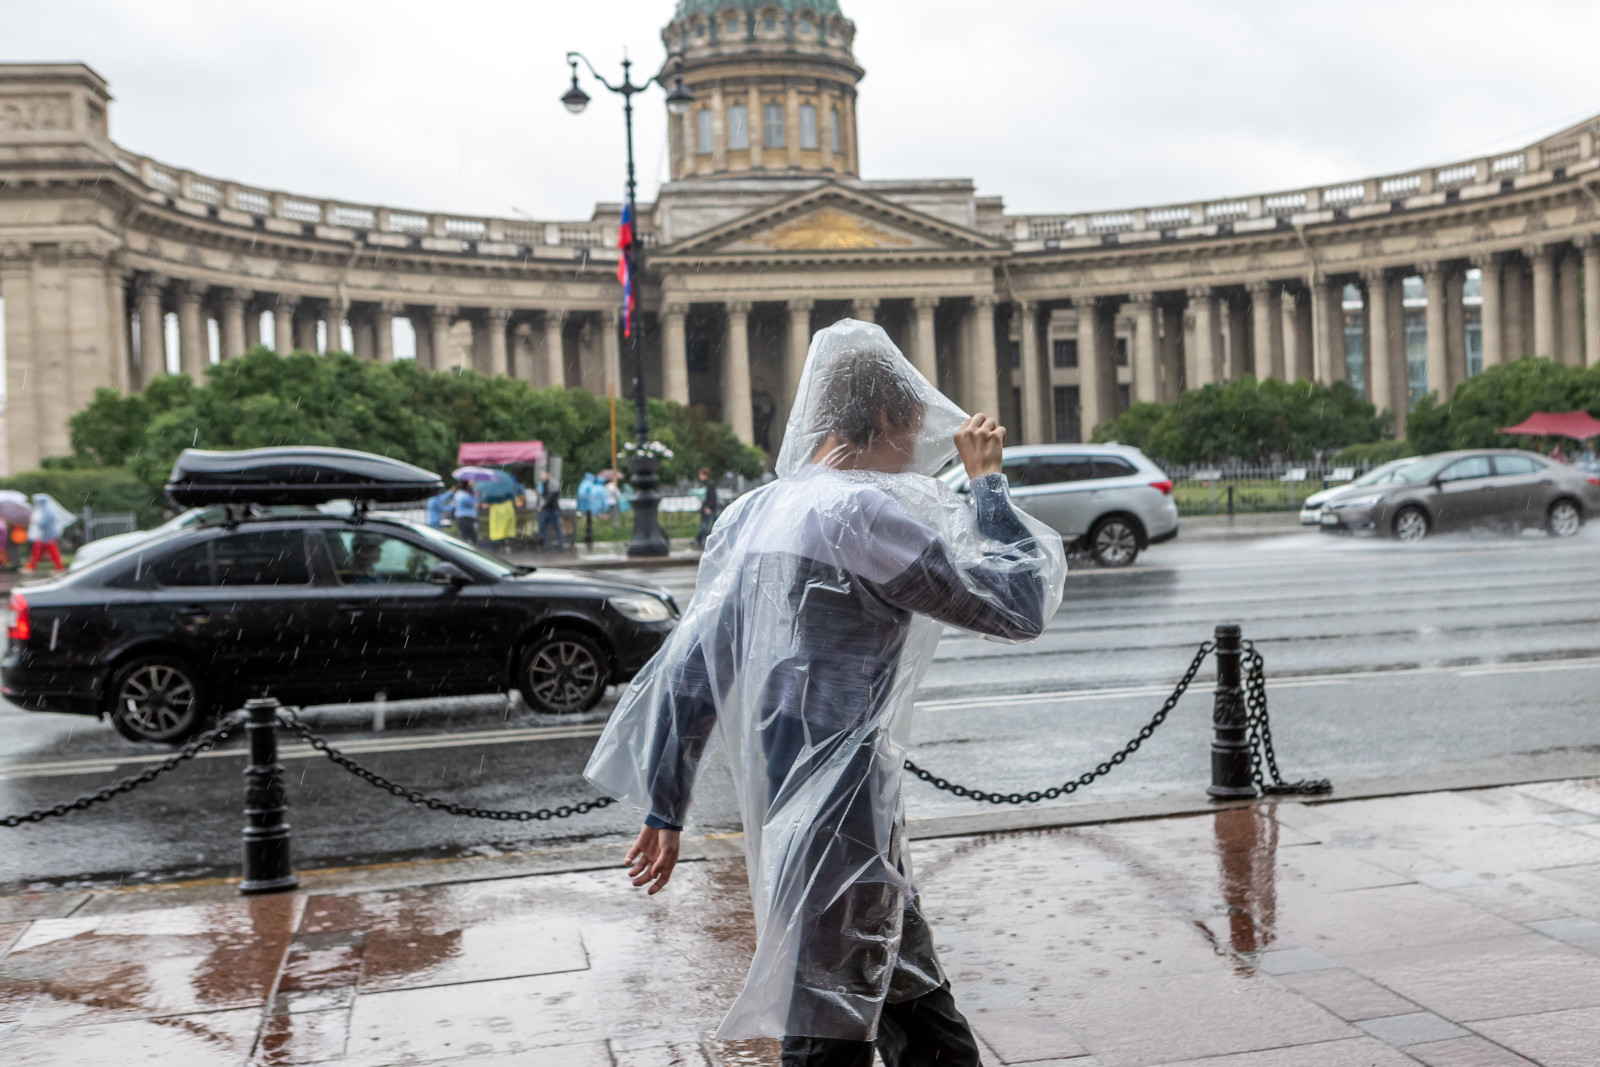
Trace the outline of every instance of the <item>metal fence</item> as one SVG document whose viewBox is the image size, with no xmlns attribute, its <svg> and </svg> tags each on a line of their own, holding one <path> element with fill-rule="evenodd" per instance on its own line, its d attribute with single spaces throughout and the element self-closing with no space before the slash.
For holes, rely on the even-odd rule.
<svg viewBox="0 0 1600 1067">
<path fill-rule="evenodd" d="M 1353 480 L 1370 468 L 1370 464 L 1339 466 L 1322 464 L 1298 466 L 1163 466 L 1174 482 L 1174 496 L 1181 515 L 1225 514 L 1300 510 L 1309 495 Z"/>
<path fill-rule="evenodd" d="M 86 506 L 81 513 L 82 533 L 85 542 L 96 540 L 101 538 L 134 531 L 138 529 L 137 515 L 133 511 L 96 513 L 92 508 Z"/>
</svg>

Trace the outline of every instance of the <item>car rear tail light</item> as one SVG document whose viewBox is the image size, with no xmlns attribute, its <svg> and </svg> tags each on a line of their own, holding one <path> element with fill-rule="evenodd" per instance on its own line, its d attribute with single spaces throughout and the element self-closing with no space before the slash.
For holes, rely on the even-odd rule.
<svg viewBox="0 0 1600 1067">
<path fill-rule="evenodd" d="M 12 593 L 9 602 L 10 617 L 7 630 L 8 639 L 15 641 L 25 641 L 29 639 L 31 631 L 30 609 L 26 598 L 20 593 Z"/>
<path fill-rule="evenodd" d="M 1600 475 L 1589 475 L 1586 479 L 1588 483 L 1594 486 L 1600 487 Z"/>
<path fill-rule="evenodd" d="M 1173 488 L 1173 482 L 1170 480 L 1162 480 L 1149 483 L 1150 487 L 1158 489 L 1164 495 L 1171 495 Z"/>
</svg>

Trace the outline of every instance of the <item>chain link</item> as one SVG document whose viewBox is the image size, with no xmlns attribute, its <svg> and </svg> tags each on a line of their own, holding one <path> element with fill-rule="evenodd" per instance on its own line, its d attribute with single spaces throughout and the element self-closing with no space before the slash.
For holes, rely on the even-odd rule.
<svg viewBox="0 0 1600 1067">
<path fill-rule="evenodd" d="M 1306 779 L 1285 783 L 1278 766 L 1271 733 L 1265 684 L 1264 659 L 1252 640 L 1243 640 L 1242 645 L 1246 666 L 1244 685 L 1250 746 L 1252 750 L 1252 780 L 1262 795 L 1318 795 L 1332 793 L 1333 787 L 1330 779 Z"/>
<path fill-rule="evenodd" d="M 614 804 L 613 798 L 603 796 L 593 800 L 534 811 L 488 809 L 453 803 L 398 784 L 361 765 L 348 756 L 330 746 L 327 741 L 315 733 L 290 709 L 282 709 L 279 716 L 281 722 L 302 740 L 334 763 L 370 784 L 417 805 L 454 815 L 502 821 L 544 821 L 584 814 Z"/>
<path fill-rule="evenodd" d="M 0 827 L 14 828 L 25 823 L 37 823 L 47 818 L 62 816 L 75 811 L 80 811 L 146 784 L 184 762 L 213 747 L 228 736 L 244 720 L 243 712 L 234 712 L 220 720 L 212 727 L 194 736 L 176 753 L 136 774 L 122 778 L 96 791 L 82 794 L 72 800 L 22 814 L 0 817 Z"/>
<path fill-rule="evenodd" d="M 994 804 L 1014 804 L 1031 803 L 1070 794 L 1103 776 L 1132 756 L 1166 719 L 1189 687 L 1206 658 L 1214 649 L 1214 642 L 1207 641 L 1201 644 L 1189 666 L 1171 694 L 1147 724 L 1123 748 L 1089 771 L 1060 785 L 1045 790 L 1006 794 L 979 790 L 952 783 L 925 770 L 908 758 L 904 764 L 905 768 L 917 777 L 939 789 L 964 797 Z"/>
</svg>

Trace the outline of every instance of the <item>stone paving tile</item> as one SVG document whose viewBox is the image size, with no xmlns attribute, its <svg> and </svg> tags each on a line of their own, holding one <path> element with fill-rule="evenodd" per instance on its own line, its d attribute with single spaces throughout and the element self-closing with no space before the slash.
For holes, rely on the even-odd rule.
<svg viewBox="0 0 1600 1067">
<path fill-rule="evenodd" d="M 1596 896 L 1600 896 L 1600 864 L 1586 864 L 1577 866 L 1545 870 L 1541 872 L 1544 877 L 1557 881 Z"/>
<path fill-rule="evenodd" d="M 1329 894 L 1297 893 L 1278 886 L 1277 937 L 1279 944 L 1309 947 L 1333 957 L 1390 949 L 1405 948 L 1522 933 L 1524 928 L 1466 903 L 1450 893 L 1415 884 L 1410 884 Z"/>
<path fill-rule="evenodd" d="M 285 1067 L 292 1065 L 319 1063 L 338 1060 L 344 1056 L 349 1029 L 349 1013 L 343 1009 L 326 1011 L 269 1015 L 261 1029 L 260 1041 L 252 1063 L 261 1067 Z"/>
<path fill-rule="evenodd" d="M 25 922 L 18 922 L 14 923 L 0 923 L 0 957 L 4 956 L 11 946 L 22 934 L 29 924 Z"/>
<path fill-rule="evenodd" d="M 350 1067 L 388 1067 L 392 1064 L 495 1054 L 525 1054 L 530 1050 L 599 1042 L 603 1053 L 607 1006 L 596 997 L 586 971 L 360 994 L 352 1007 L 346 1061 Z"/>
<path fill-rule="evenodd" d="M 43 918 L 60 918 L 71 914 L 90 898 L 90 893 L 57 893 L 29 894 L 0 898 L 0 923 L 11 923 Z"/>
<path fill-rule="evenodd" d="M 1087 1056 L 1087 1051 L 1072 1035 L 1059 1017 L 1036 1009 L 978 1008 L 966 1012 L 969 1022 L 975 1031 L 1006 1065 Z"/>
<path fill-rule="evenodd" d="M 616 1067 L 709 1067 L 709 1061 L 701 1044 L 697 1040 L 683 1043 L 632 1049 L 619 1049 L 613 1041 L 611 1048 L 611 1057 Z"/>
<path fill-rule="evenodd" d="M 290 939 L 303 898 L 283 894 L 150 912 L 36 920 L 0 962 L 0 981 L 30 985 L 36 992 L 21 1019 L 27 1029 L 105 1023 L 113 1020 L 183 1015 L 229 1008 L 262 1007 Z"/>
<path fill-rule="evenodd" d="M 1600 862 L 1600 839 L 1576 829 L 1533 823 L 1524 823 L 1514 826 L 1473 828 L 1470 832 L 1448 835 L 1444 840 L 1427 845 L 1425 850 L 1428 855 L 1465 870 L 1497 874 L 1575 866 Z"/>
<path fill-rule="evenodd" d="M 1414 1012 L 1407 1014 L 1369 1019 L 1356 1023 L 1361 1029 L 1388 1044 L 1397 1047 L 1468 1036 L 1468 1031 L 1431 1012 Z"/>
<path fill-rule="evenodd" d="M 1428 1067 L 1538 1067 L 1528 1060 L 1479 1036 L 1468 1036 L 1443 1041 L 1410 1046 L 1405 1051 Z"/>
<path fill-rule="evenodd" d="M 1600 1005 L 1600 957 L 1528 932 L 1516 937 L 1496 938 L 1356 956 L 1345 959 L 1347 965 L 1427 1009 L 1458 1022 Z"/>
<path fill-rule="evenodd" d="M 1368 1037 L 1241 1053 L 1194 1060 L 1164 1061 L 1158 1067 L 1416 1067 L 1416 1061 L 1404 1054 Z"/>
<path fill-rule="evenodd" d="M 1474 1024 L 1474 1028 L 1493 1041 L 1510 1049 L 1545 1067 L 1594 1067 L 1598 1058 L 1596 1050 L 1600 1048 L 1600 1006 L 1580 1009 L 1502 1018 Z"/>
<path fill-rule="evenodd" d="M 1587 947 L 1600 942 L 1600 922 L 1586 918 L 1573 916 L 1563 918 L 1526 923 L 1529 928 L 1548 937 L 1581 947 Z"/>
<path fill-rule="evenodd" d="M 1255 967 L 1264 973 L 1277 976 L 1332 969 L 1339 967 L 1336 962 L 1312 949 L 1298 948 L 1260 952 L 1254 955 L 1252 961 Z"/>
<path fill-rule="evenodd" d="M 247 1062 L 260 1020 L 260 1011 L 253 1009 L 235 1010 L 83 1025 L 64 1030 L 19 1028 L 3 1048 L 5 1067 L 60 1067 L 65 1064 L 99 1067 L 103 1065 L 158 1064 L 174 1067 L 241 1067 Z"/>
<path fill-rule="evenodd" d="M 1516 792 L 1570 809 L 1600 817 L 1600 779 L 1580 779 L 1574 780 L 1534 783 L 1513 787 Z"/>
<path fill-rule="evenodd" d="M 1351 1022 L 1385 1016 L 1401 1015 L 1418 1010 L 1416 1005 L 1364 977 L 1346 969 L 1300 972 L 1279 976 L 1279 981 L 1344 1019 Z"/>
</svg>

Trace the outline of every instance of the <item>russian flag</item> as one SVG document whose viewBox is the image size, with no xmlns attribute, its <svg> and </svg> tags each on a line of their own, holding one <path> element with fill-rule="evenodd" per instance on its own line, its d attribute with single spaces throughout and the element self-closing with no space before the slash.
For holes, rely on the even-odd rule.
<svg viewBox="0 0 1600 1067">
<path fill-rule="evenodd" d="M 619 226 L 618 248 L 622 251 L 617 272 L 618 280 L 623 289 L 624 301 L 623 323 L 625 337 L 631 337 L 631 320 L 635 305 L 635 299 L 628 252 L 633 242 L 634 217 L 631 204 L 625 201 L 621 222 Z"/>
</svg>

